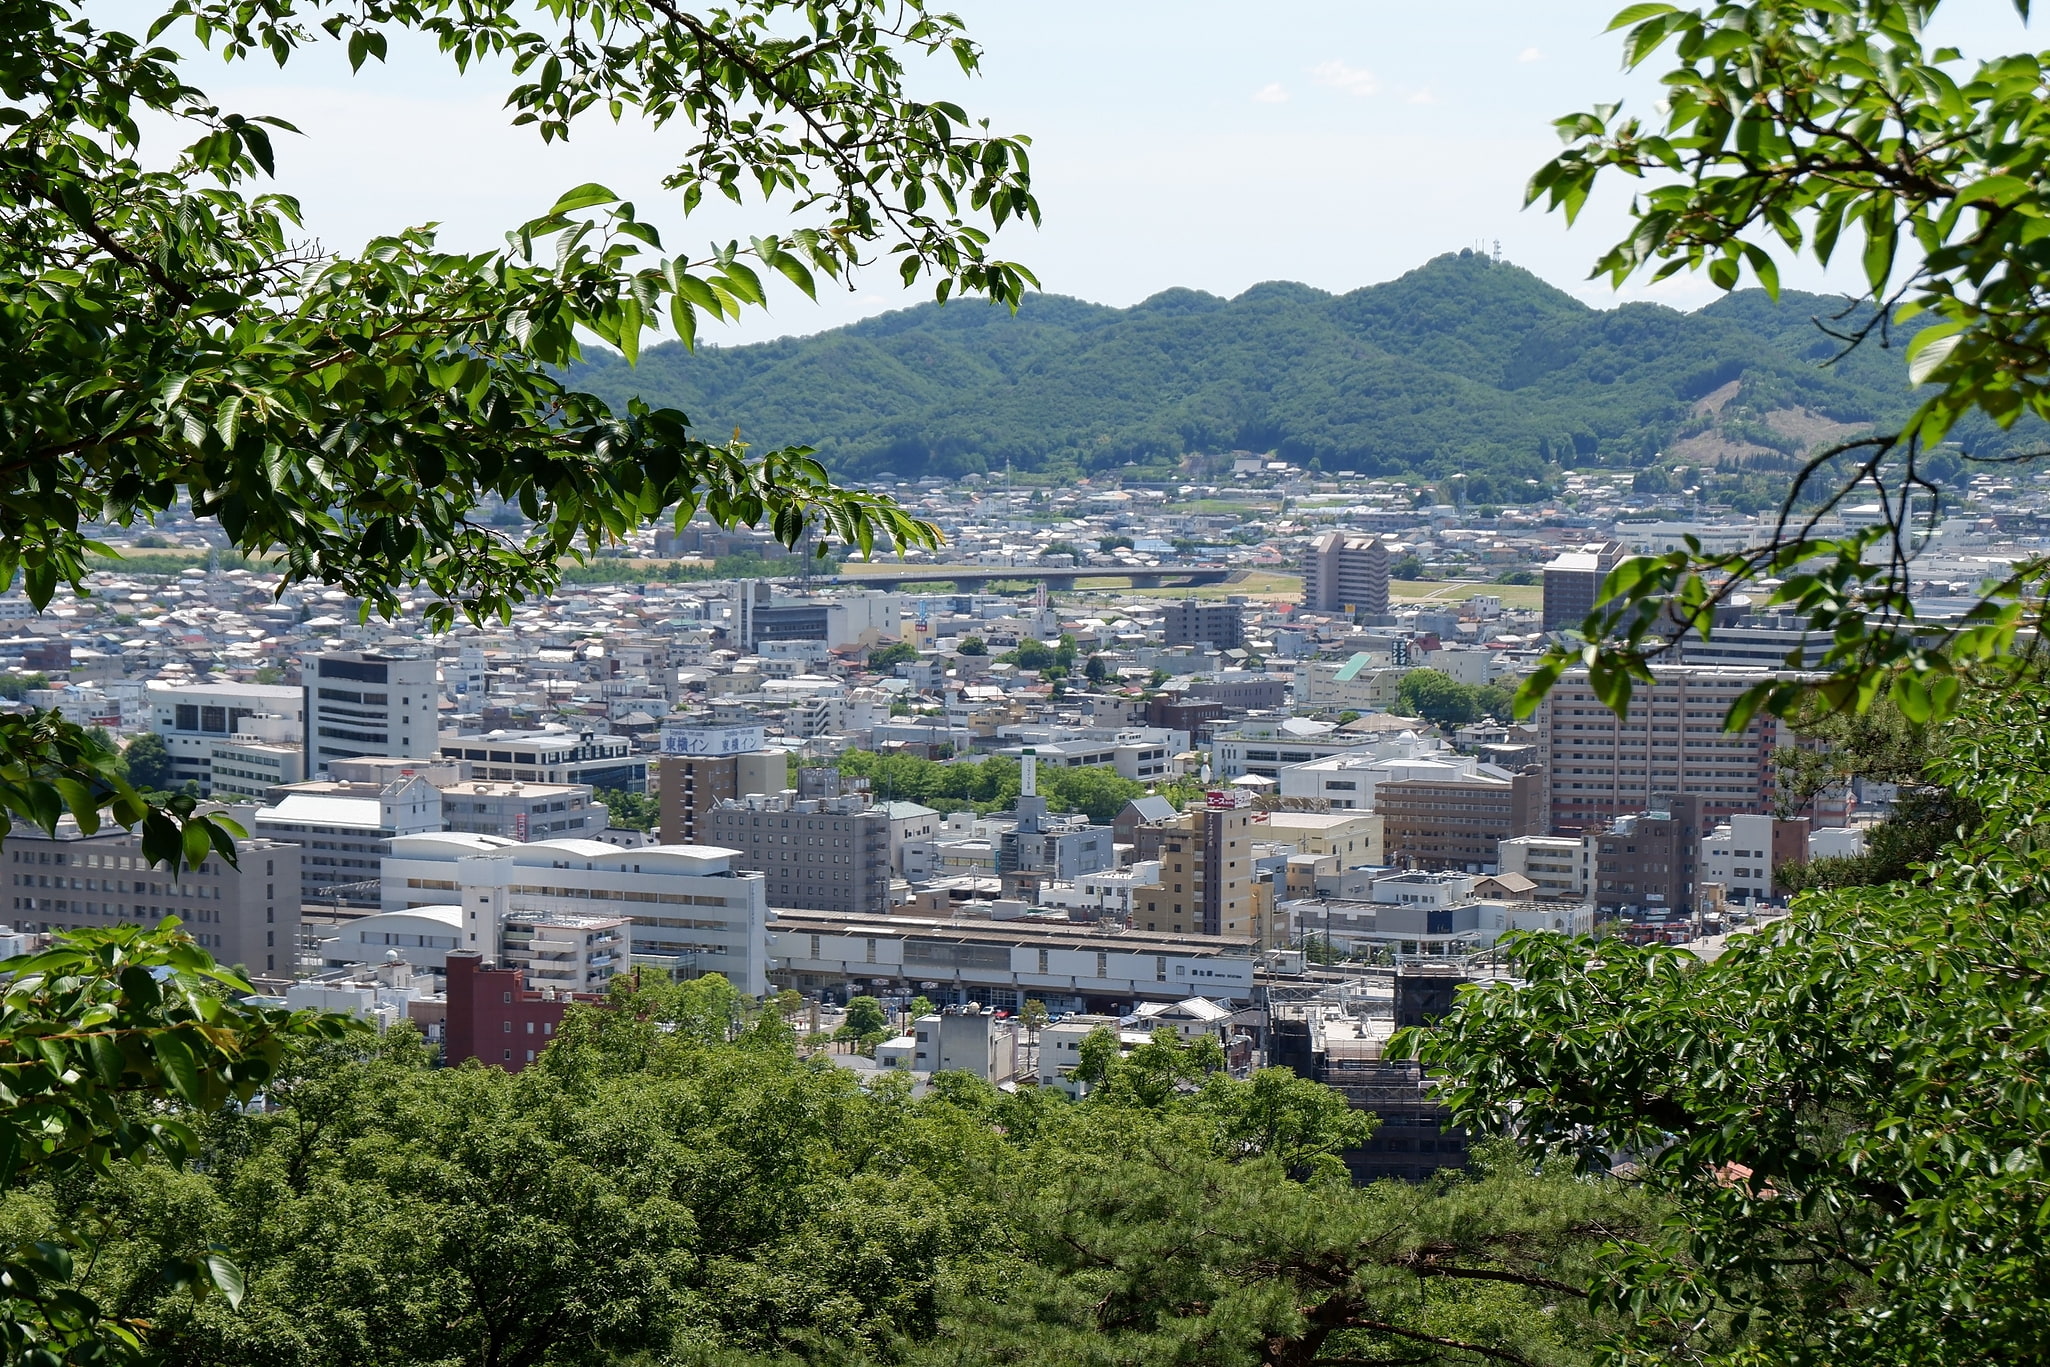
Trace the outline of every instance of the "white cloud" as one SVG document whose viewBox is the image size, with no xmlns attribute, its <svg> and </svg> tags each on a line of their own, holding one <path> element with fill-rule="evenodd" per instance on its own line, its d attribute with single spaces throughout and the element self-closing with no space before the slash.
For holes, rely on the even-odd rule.
<svg viewBox="0 0 2050 1367">
<path fill-rule="evenodd" d="M 1256 102 L 1271 103 L 1279 103 L 1286 102 L 1289 98 L 1289 93 L 1285 87 L 1278 83 L 1271 83 L 1258 90 L 1252 97 Z"/>
<path fill-rule="evenodd" d="M 1438 99 L 1429 88 L 1421 88 L 1408 97 L 1408 103 L 1415 104 L 1433 104 L 1438 103 Z"/>
<path fill-rule="evenodd" d="M 1378 83 L 1372 72 L 1359 68 L 1354 68 L 1341 61 L 1331 60 L 1319 64 L 1309 72 L 1317 84 L 1339 89 L 1357 97 L 1371 96 L 1378 91 Z"/>
<path fill-rule="evenodd" d="M 1539 61 L 1544 59 L 1544 53 L 1536 47 L 1530 47 L 1525 49 L 1517 56 L 1516 60 L 1521 63 L 1527 63 Z"/>
</svg>

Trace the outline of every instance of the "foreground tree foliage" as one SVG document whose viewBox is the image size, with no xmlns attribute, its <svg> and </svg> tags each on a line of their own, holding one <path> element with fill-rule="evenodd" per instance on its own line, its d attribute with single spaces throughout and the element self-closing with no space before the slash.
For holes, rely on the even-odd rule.
<svg viewBox="0 0 2050 1367">
<path fill-rule="evenodd" d="M 431 627 L 506 610 L 558 581 L 561 558 L 600 547 L 672 509 L 729 524 L 767 522 L 786 545 L 932 546 L 938 532 L 882 497 L 834 487 L 805 447 L 759 452 L 699 439 L 685 413 L 633 404 L 618 412 L 559 378 L 591 335 L 635 358 L 643 335 L 666 327 L 688 342 L 703 318 L 730 318 L 765 299 L 759 271 L 775 272 L 809 292 L 887 256 L 903 279 L 1016 304 L 1031 277 L 989 251 L 991 230 L 1036 213 L 1024 140 L 993 134 L 951 103 L 918 101 L 907 88 L 907 60 L 935 55 L 972 72 L 978 51 L 953 18 L 882 0 L 753 0 L 700 13 L 662 0 L 377 0 L 364 4 L 172 0 L 143 32 L 108 27 L 60 0 L 0 2 L 0 400 L 9 446 L 0 468 L 0 581 L 20 573 L 37 605 L 87 572 L 88 522 L 135 526 L 178 504 L 219 520 L 237 552 L 273 558 L 291 581 L 336 585 L 387 616 L 409 604 Z M 499 252 L 454 253 L 412 228 L 335 255 L 304 241 L 295 202 L 261 189 L 294 130 L 277 119 L 219 108 L 157 37 L 177 29 L 233 59 L 288 61 L 314 44 L 344 44 L 352 64 L 381 59 L 395 35 L 424 34 L 461 70 L 486 61 L 511 69 L 510 116 L 551 142 L 592 118 L 640 118 L 675 135 L 669 187 L 689 211 L 707 194 L 778 201 L 807 225 L 790 233 L 673 256 L 631 203 L 592 183 L 541 199 Z M 60 808 L 137 822 L 143 806 L 103 753 L 63 722 L 38 718 L 0 728 L 0 808 L 46 826 Z M 171 806 L 151 857 L 230 856 L 226 829 Z M 525 516 L 509 528 L 491 516 L 503 502 Z"/>
<path fill-rule="evenodd" d="M 100 1200 L 119 1202 L 140 1168 L 171 1174 L 199 1153 L 206 1117 L 273 1082 L 290 1044 L 346 1036 L 351 1026 L 341 1019 L 240 1004 L 228 995 L 252 990 L 168 922 L 152 932 L 131 926 L 80 932 L 48 951 L 7 961 L 8 980 L 0 1000 L 0 1256 L 0 1350 L 10 1363 L 115 1360 L 137 1348 L 146 1325 L 129 1295 L 104 1296 L 95 1280 L 111 1242 L 127 1283 L 224 1293 L 232 1304 L 243 1295 L 240 1272 L 201 1226 L 182 1223 L 163 1207 L 149 1213 L 146 1232 L 114 1236 Z"/>
<path fill-rule="evenodd" d="M 2050 691 L 2036 678 L 1972 696 L 1972 723 L 1949 727 L 1929 777 L 1976 811 L 1979 824 L 1903 882 L 1802 896 L 1788 919 L 1703 966 L 1678 949 L 1523 938 L 1512 951 L 1524 986 L 1469 992 L 1439 1033 L 1420 1041 L 1423 1058 L 1444 1072 L 1466 1124 L 1509 1127 L 1536 1153 L 1572 1158 L 1583 1170 L 1627 1169 L 1676 1205 L 1677 1216 L 1655 1237 L 1619 1241 L 1597 1294 L 1633 1327 L 1621 1342 L 1626 1358 L 1758 1363 L 2037 1363 L 2050 1336 L 2050 1105 L 2041 1081 L 2049 1064 L 2050 856 L 2037 832 L 2050 794 Z"/>
<path fill-rule="evenodd" d="M 1620 710 L 1655 659 L 1689 631 L 1708 633 L 1719 607 L 1740 592 L 1799 617 L 1827 645 L 1823 682 L 1771 679 L 1746 692 L 1730 719 L 1738 729 L 1761 707 L 1786 715 L 1814 706 L 1861 710 L 1888 693 L 1912 725 L 1952 714 L 1962 673 L 2011 649 L 2024 626 L 2040 625 L 2047 560 L 2029 557 L 1986 584 L 1968 613 L 1932 623 L 1918 618 L 1910 595 L 1911 563 L 1945 496 L 1932 467 L 1953 457 L 1938 449 L 1968 417 L 2039 433 L 2050 414 L 2050 342 L 2043 308 L 2050 267 L 2041 245 L 2050 217 L 2050 55 L 2025 52 L 1973 61 L 1924 40 L 1939 0 L 1726 0 L 1708 5 L 1634 4 L 1615 17 L 1630 68 L 1670 55 L 1661 102 L 1645 116 L 1604 104 L 1557 121 L 1568 149 L 1532 177 L 1528 197 L 1574 217 L 1597 185 L 1625 177 L 1640 183 L 1629 233 L 1600 259 L 1595 273 L 1617 282 L 1696 269 L 1729 291 L 1748 273 L 1775 295 L 1782 261 L 1855 259 L 1861 288 L 1818 327 L 1840 351 L 1906 342 L 1897 382 L 1919 400 L 1906 420 L 1814 452 L 1795 476 L 1770 535 L 1742 551 L 1708 555 L 1699 546 L 1624 562 L 1608 578 L 1578 642 L 1554 648 L 1518 696 L 1527 711 L 1566 668 L 1586 664 L 1598 695 Z M 1824 523 L 1839 507 L 1876 501 L 1881 523 L 1842 535 Z M 2050 449 L 2024 440 L 1988 458 L 2027 463 Z"/>
<path fill-rule="evenodd" d="M 1161 1035 L 1126 1058 L 1101 1060 L 1083 1100 L 1039 1088 L 1008 1095 L 965 1075 L 941 1074 L 916 1098 L 902 1074 L 862 1080 L 797 1048 L 779 1009 L 754 1010 L 717 977 L 686 984 L 620 980 L 610 1010 L 574 1009 L 540 1063 L 516 1076 L 474 1065 L 441 1069 L 411 1029 L 297 1045 L 265 1083 L 270 1108 L 257 1114 L 159 1089 L 158 1110 L 192 1132 L 185 1148 L 99 1171 L 25 1176 L 0 1215 L 12 1237 L 30 1241 L 94 1211 L 95 1256 L 46 1275 L 51 1288 L 120 1309 L 149 1360 L 163 1363 L 527 1367 L 549 1364 L 910 1364 L 931 1367 L 1057 1362 L 1282 1367 L 1394 1361 L 1579 1365 L 1611 1322 L 1585 1290 L 1604 1240 L 1621 1231 L 1647 1237 L 1659 1214 L 1640 1191 L 1490 1150 L 1480 1171 L 1424 1186 L 1353 1188 L 1334 1155 L 1372 1127 L 1330 1090 L 1272 1069 L 1238 1081 L 1219 1074 L 1217 1050 Z M 207 1251 L 239 1272 L 238 1299 L 204 1296 L 163 1268 Z M 139 1355 L 130 1341 L 83 1336 L 51 1361 L 123 1361 Z"/>
</svg>

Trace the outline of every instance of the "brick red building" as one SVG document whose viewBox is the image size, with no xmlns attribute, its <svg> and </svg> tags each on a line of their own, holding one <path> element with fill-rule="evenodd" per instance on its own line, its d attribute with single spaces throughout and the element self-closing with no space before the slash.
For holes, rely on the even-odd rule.
<svg viewBox="0 0 2050 1367">
<path fill-rule="evenodd" d="M 447 954 L 447 1014 L 444 1060 L 451 1065 L 473 1058 L 515 1073 L 534 1061 L 553 1038 L 570 1003 L 603 1003 L 603 995 L 528 989 L 521 968 L 488 965 L 476 951 L 452 951 Z"/>
</svg>

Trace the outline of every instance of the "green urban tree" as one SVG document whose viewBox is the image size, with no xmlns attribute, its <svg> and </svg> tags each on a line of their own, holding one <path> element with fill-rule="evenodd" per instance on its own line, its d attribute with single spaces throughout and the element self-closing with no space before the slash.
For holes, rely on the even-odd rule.
<svg viewBox="0 0 2050 1367">
<path fill-rule="evenodd" d="M 1467 991 L 1452 1015 L 1411 1043 L 1444 1079 L 1461 1122 L 1601 1172 L 1626 1159 L 1636 1179 L 1674 1204 L 1675 1216 L 1656 1234 L 1617 1242 L 1597 1293 L 1632 1326 L 1616 1343 L 1627 1359 L 1785 1363 L 2028 1363 L 2049 1337 L 2050 1158 L 2041 1142 L 2050 1110 L 2040 1084 L 2050 1026 L 2042 985 L 2050 968 L 2050 855 L 2035 836 L 2050 790 L 2045 684 L 2000 693 L 1974 691 L 1969 724 L 1952 723 L 1928 777 L 1975 809 L 1978 826 L 1895 883 L 1803 895 L 1785 923 L 1735 940 L 1712 964 L 1672 947 L 1513 937 L 1509 954 L 1521 986 Z"/>
<path fill-rule="evenodd" d="M 357 1028 L 348 1018 L 246 1004 L 253 990 L 167 921 L 153 930 L 130 925 L 76 932 L 45 952 L 7 960 L 0 1014 L 0 1184 L 13 1217 L 0 1258 L 0 1344 L 10 1362 L 119 1362 L 140 1351 L 143 1324 L 83 1279 L 103 1251 L 104 1222 L 90 1199 L 72 1198 L 47 1208 L 37 1195 L 56 1183 L 85 1186 L 125 1166 L 160 1160 L 179 1165 L 200 1157 L 200 1118 L 248 1099 L 275 1079 L 292 1044 L 340 1038 Z M 243 1276 L 235 1261 L 193 1227 L 184 1238 L 152 1251 L 141 1271 L 167 1289 L 201 1294 L 217 1289 L 232 1303 L 243 1296 Z"/>
</svg>

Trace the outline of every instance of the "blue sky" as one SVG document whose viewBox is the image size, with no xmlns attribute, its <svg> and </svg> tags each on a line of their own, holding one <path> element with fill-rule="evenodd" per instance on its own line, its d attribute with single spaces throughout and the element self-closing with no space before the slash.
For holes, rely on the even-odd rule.
<svg viewBox="0 0 2050 1367">
<path fill-rule="evenodd" d="M 1617 37 L 1601 32 L 1618 1 L 1238 0 L 959 0 L 955 7 L 987 50 L 984 76 L 965 83 L 947 61 L 913 69 L 914 90 L 956 97 L 1002 129 L 1032 134 L 1044 227 L 1006 230 L 1000 247 L 1035 270 L 1048 290 L 1121 306 L 1178 284 L 1230 296 L 1261 280 L 1294 279 L 1337 292 L 1392 278 L 1444 251 L 1499 242 L 1504 256 L 1594 304 L 1617 298 L 1587 268 L 1624 223 L 1620 193 L 1597 200 L 1569 234 L 1560 218 L 1520 208 L 1524 180 L 1556 147 L 1551 118 L 1617 97 L 1641 108 L 1656 97 L 1652 79 L 1620 73 Z M 280 182 L 304 201 L 311 230 L 337 249 L 401 225 L 438 220 L 450 244 L 482 249 L 570 185 L 596 179 L 633 198 L 675 246 L 775 229 L 777 213 L 711 208 L 686 223 L 659 185 L 665 144 L 679 137 L 593 121 L 557 148 L 507 124 L 497 72 L 464 77 L 424 46 L 353 78 L 333 50 L 296 59 L 282 72 L 264 62 L 228 67 L 198 55 L 189 76 L 231 108 L 291 118 L 307 137 L 280 139 Z M 768 313 L 700 337 L 729 343 L 813 331 L 920 300 L 880 270 L 815 305 L 786 288 Z M 2002 0 L 1954 0 L 1942 35 L 1976 56 L 2029 44 Z M 1684 279 L 1630 294 L 1692 308 L 1715 295 L 1706 282 Z M 1792 272 L 1788 284 L 1825 285 L 1814 273 Z"/>
</svg>

